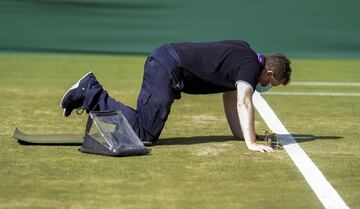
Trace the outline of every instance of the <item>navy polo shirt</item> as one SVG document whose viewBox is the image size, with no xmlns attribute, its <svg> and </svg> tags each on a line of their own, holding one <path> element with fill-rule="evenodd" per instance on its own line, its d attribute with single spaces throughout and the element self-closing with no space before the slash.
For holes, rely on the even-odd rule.
<svg viewBox="0 0 360 209">
<path fill-rule="evenodd" d="M 193 94 L 201 94 L 218 93 L 228 91 L 236 90 L 236 82 L 240 80 L 249 84 L 254 90 L 258 82 L 263 66 L 258 62 L 257 53 L 250 48 L 249 44 L 244 41 L 236 40 L 232 40 L 228 41 L 224 41 L 203 43 L 172 43 L 180 58 L 184 85 L 182 92 Z"/>
</svg>

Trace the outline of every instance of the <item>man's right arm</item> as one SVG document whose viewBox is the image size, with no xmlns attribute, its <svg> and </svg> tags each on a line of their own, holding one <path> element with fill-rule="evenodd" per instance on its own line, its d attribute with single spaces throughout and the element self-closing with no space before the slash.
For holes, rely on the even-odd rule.
<svg viewBox="0 0 360 209">
<path fill-rule="evenodd" d="M 252 100 L 253 89 L 252 88 L 249 84 L 239 81 L 241 82 L 237 82 L 237 107 L 239 119 L 243 135 L 248 149 L 256 151 L 265 152 L 272 152 L 274 151 L 271 147 L 259 144 L 256 143 L 256 137 L 254 123 L 254 110 Z"/>
</svg>

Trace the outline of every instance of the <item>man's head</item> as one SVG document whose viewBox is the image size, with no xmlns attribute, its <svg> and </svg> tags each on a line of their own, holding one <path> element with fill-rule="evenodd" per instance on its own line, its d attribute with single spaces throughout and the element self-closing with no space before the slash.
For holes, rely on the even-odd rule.
<svg viewBox="0 0 360 209">
<path fill-rule="evenodd" d="M 271 82 L 271 86 L 287 85 L 290 82 L 291 72 L 292 71 L 290 65 L 291 63 L 289 59 L 282 54 L 280 53 L 275 53 L 277 54 L 272 54 L 265 57 L 265 65 L 259 79 L 259 83 L 263 86 L 268 86 Z"/>
</svg>

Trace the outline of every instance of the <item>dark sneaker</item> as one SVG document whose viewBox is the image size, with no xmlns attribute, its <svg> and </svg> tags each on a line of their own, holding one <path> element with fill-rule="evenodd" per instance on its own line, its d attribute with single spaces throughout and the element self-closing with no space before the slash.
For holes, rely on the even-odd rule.
<svg viewBox="0 0 360 209">
<path fill-rule="evenodd" d="M 79 81 L 69 88 L 62 98 L 60 103 L 60 107 L 64 109 L 63 113 L 64 117 L 68 117 L 74 109 L 81 108 L 83 105 L 86 93 L 91 87 L 92 86 L 98 83 L 98 82 L 92 72 L 89 72 L 83 76 Z"/>
</svg>

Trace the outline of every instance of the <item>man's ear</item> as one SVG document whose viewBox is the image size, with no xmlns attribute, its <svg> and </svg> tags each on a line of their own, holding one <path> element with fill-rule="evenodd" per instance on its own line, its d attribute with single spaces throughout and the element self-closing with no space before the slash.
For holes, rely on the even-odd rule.
<svg viewBox="0 0 360 209">
<path fill-rule="evenodd" d="M 272 70 L 266 69 L 265 68 L 266 72 L 266 77 L 269 77 L 273 76 L 274 72 Z"/>
</svg>

